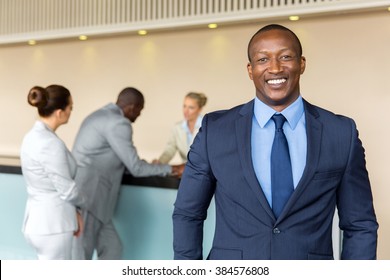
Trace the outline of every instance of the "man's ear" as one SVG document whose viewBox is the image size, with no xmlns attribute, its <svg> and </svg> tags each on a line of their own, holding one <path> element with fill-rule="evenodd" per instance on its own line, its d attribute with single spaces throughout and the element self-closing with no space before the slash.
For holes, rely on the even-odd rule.
<svg viewBox="0 0 390 280">
<path fill-rule="evenodd" d="M 123 107 L 123 111 L 126 117 L 127 115 L 128 117 L 129 113 L 131 113 L 134 109 L 135 105 L 133 104 L 129 104 Z"/>
<path fill-rule="evenodd" d="M 305 70 L 306 66 L 306 58 L 303 56 L 301 56 L 300 62 L 301 66 L 301 70 L 300 74 L 303 74 Z"/>
<path fill-rule="evenodd" d="M 248 62 L 247 67 L 248 74 L 250 79 L 253 80 L 252 69 L 252 67 L 250 62 Z"/>
<path fill-rule="evenodd" d="M 132 112 L 134 109 L 134 104 L 129 104 L 125 106 L 126 113 L 127 112 Z"/>
</svg>

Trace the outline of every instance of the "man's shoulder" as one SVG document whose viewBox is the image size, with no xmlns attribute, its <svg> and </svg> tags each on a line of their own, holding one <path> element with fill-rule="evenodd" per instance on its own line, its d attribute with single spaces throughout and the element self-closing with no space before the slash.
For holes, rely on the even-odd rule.
<svg viewBox="0 0 390 280">
<path fill-rule="evenodd" d="M 218 120 L 225 121 L 223 120 L 229 121 L 238 117 L 242 115 L 249 114 L 247 113 L 253 114 L 253 100 L 252 100 L 247 103 L 238 105 L 229 109 L 226 109 L 214 111 L 207 114 L 205 115 L 207 116 L 209 120 Z"/>
<path fill-rule="evenodd" d="M 354 120 L 350 117 L 340 114 L 334 112 L 324 108 L 317 105 L 314 105 L 305 100 L 304 102 L 305 106 L 306 113 L 308 113 L 316 118 L 318 118 L 324 122 L 345 123 L 349 123 Z"/>
<path fill-rule="evenodd" d="M 98 120 L 104 122 L 111 122 L 115 120 L 120 120 L 125 119 L 119 110 L 121 110 L 115 104 L 111 103 L 110 103 L 105 106 L 93 112 L 89 115 L 87 116 L 85 120 L 88 121 L 96 121 Z"/>
<path fill-rule="evenodd" d="M 81 125 L 80 130 L 84 133 L 100 133 L 105 136 L 109 130 L 110 131 L 121 129 L 121 131 L 125 130 L 131 130 L 131 125 L 129 121 L 121 114 L 118 107 L 114 104 L 111 103 L 93 112 L 84 119 Z"/>
<path fill-rule="evenodd" d="M 118 107 L 114 104 L 112 103 L 110 103 L 98 109 L 90 114 L 90 116 L 99 115 L 103 115 L 114 114 L 114 115 L 119 113 Z"/>
</svg>

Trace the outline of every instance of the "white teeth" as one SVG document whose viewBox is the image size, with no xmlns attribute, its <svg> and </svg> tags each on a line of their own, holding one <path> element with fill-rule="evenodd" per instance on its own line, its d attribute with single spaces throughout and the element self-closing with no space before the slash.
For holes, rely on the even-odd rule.
<svg viewBox="0 0 390 280">
<path fill-rule="evenodd" d="M 287 79 L 282 78 L 284 79 L 282 79 L 268 80 L 267 83 L 270 84 L 281 84 L 287 81 L 285 80 Z"/>
</svg>

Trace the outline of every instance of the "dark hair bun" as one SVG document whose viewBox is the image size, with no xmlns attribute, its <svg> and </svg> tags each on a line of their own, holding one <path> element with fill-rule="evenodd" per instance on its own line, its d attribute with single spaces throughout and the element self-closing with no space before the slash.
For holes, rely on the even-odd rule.
<svg viewBox="0 0 390 280">
<path fill-rule="evenodd" d="M 41 87 L 37 86 L 36 86 L 31 89 L 30 90 L 28 96 L 28 103 L 33 106 L 38 108 L 42 108 L 46 106 L 47 104 L 47 94 L 45 89 Z"/>
</svg>

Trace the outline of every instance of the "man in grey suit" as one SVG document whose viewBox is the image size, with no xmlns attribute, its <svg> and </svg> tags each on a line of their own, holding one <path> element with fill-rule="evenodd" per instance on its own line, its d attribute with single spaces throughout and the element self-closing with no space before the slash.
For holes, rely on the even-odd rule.
<svg viewBox="0 0 390 280">
<path fill-rule="evenodd" d="M 80 165 L 88 168 L 90 174 L 83 178 L 99 177 L 98 184 L 90 185 L 87 178 L 82 184 L 90 200 L 84 213 L 85 227 L 83 238 L 85 258 L 92 259 L 94 249 L 97 250 L 98 259 L 122 259 L 122 245 L 117 232 L 113 224 L 112 219 L 117 201 L 123 174 L 126 168 L 133 176 L 172 175 L 178 175 L 183 171 L 184 165 L 176 166 L 157 164 L 150 164 L 140 159 L 132 140 L 132 123 L 136 120 L 144 106 L 144 98 L 141 92 L 134 88 L 129 87 L 122 90 L 119 95 L 116 104 L 111 103 L 94 112 L 84 120 L 77 135 L 72 152 Z"/>
</svg>

